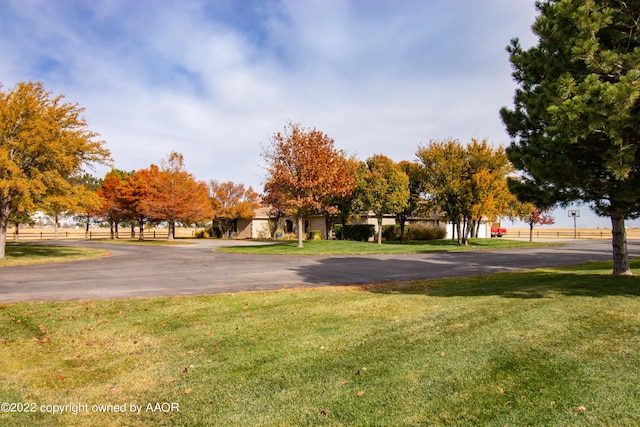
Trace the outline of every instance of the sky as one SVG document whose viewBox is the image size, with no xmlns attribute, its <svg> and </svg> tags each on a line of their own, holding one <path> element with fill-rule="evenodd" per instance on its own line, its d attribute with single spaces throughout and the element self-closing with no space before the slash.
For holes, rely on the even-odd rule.
<svg viewBox="0 0 640 427">
<path fill-rule="evenodd" d="M 235 181 L 262 191 L 265 173 L 261 154 L 273 135 L 291 122 L 322 131 L 335 140 L 335 146 L 363 160 L 377 152 L 396 160 L 415 160 L 415 150 L 431 141 L 452 138 L 466 144 L 471 138 L 486 139 L 494 145 L 508 145 L 510 141 L 499 116 L 499 108 L 512 105 L 515 87 L 505 47 L 517 36 L 525 48 L 538 42 L 530 28 L 536 16 L 534 0 L 53 0 L 0 0 L 0 81 L 5 91 L 21 81 L 41 81 L 53 95 L 63 94 L 66 101 L 83 106 L 90 130 L 100 133 L 118 169 L 134 170 L 158 163 L 173 150 L 183 154 L 186 167 L 198 180 Z M 596 218 L 585 205 L 581 209 L 577 227 L 610 226 L 609 220 Z M 557 226 L 574 226 L 564 208 L 555 213 Z M 107 169 L 97 169 L 95 175 L 103 176 Z"/>
</svg>

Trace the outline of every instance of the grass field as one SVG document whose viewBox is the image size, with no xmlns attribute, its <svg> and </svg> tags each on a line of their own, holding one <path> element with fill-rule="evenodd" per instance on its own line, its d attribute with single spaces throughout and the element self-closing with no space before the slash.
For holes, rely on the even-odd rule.
<svg viewBox="0 0 640 427">
<path fill-rule="evenodd" d="M 577 267 L 457 279 L 435 280 L 361 287 L 333 287 L 213 295 L 197 297 L 149 298 L 103 301 L 1 304 L 0 309 L 0 402 L 7 402 L 0 414 L 0 425 L 24 426 L 155 425 L 250 426 L 386 425 L 401 426 L 466 425 L 494 426 L 551 425 L 557 426 L 640 425 L 640 277 L 612 277 L 610 262 Z M 640 269 L 640 261 L 632 260 L 632 268 Z"/>
<path fill-rule="evenodd" d="M 74 261 L 99 257 L 107 254 L 107 251 L 87 248 L 41 245 L 7 242 L 5 249 L 5 258 L 0 260 L 0 267 L 36 264 L 55 262 Z"/>
<path fill-rule="evenodd" d="M 411 241 L 404 244 L 397 242 L 386 242 L 380 245 L 372 242 L 364 242 L 333 240 L 316 240 L 304 241 L 304 248 L 297 248 L 297 241 L 282 241 L 273 245 L 228 247 L 216 249 L 219 251 L 226 252 L 260 254 L 287 255 L 323 255 L 334 254 L 338 255 L 353 254 L 388 254 L 419 253 L 443 251 L 518 248 L 541 246 L 549 243 L 526 242 L 506 239 L 473 239 L 468 246 L 460 246 L 450 239 L 429 241 Z"/>
</svg>

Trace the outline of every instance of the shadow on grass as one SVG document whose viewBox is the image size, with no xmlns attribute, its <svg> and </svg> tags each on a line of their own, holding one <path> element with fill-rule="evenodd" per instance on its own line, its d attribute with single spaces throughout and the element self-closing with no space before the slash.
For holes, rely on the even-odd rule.
<svg viewBox="0 0 640 427">
<path fill-rule="evenodd" d="M 78 248 L 54 245 L 44 245 L 28 243 L 19 243 L 7 242 L 6 247 L 6 254 L 7 258 L 34 258 L 42 259 L 57 258 L 76 255 L 80 254 Z"/>
<path fill-rule="evenodd" d="M 435 283 L 435 281 L 409 282 L 394 284 L 365 286 L 366 291 L 378 293 L 394 293 L 417 294 L 435 297 L 450 297 L 497 296 L 505 298 L 520 298 L 525 299 L 546 298 L 552 295 L 595 297 L 618 296 L 640 296 L 640 277 L 636 276 L 615 277 L 605 274 L 575 274 L 568 272 L 531 271 L 518 273 L 501 273 L 489 276 L 479 276 L 462 279 L 444 279 Z"/>
<path fill-rule="evenodd" d="M 512 255 L 472 253 L 439 254 L 438 257 L 412 260 L 361 258 L 356 263 L 352 257 L 322 259 L 318 264 L 294 268 L 306 281 L 315 285 L 361 285 L 364 290 L 377 293 L 393 293 L 416 294 L 435 297 L 476 296 L 498 296 L 506 298 L 544 298 L 554 294 L 573 296 L 599 297 L 627 295 L 640 297 L 640 276 L 613 277 L 611 262 L 595 262 L 577 265 L 582 259 L 569 257 L 564 260 L 566 266 L 543 269 L 534 269 L 541 261 L 551 266 L 558 263 L 551 254 L 545 259 L 524 256 L 516 261 Z M 631 260 L 631 270 L 640 271 L 640 259 Z M 376 272 L 374 281 L 370 280 L 372 271 Z"/>
</svg>

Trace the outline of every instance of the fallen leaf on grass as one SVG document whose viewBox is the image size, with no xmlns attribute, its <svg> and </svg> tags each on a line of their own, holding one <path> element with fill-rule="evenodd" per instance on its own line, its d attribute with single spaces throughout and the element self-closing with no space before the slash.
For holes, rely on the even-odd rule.
<svg viewBox="0 0 640 427">
<path fill-rule="evenodd" d="M 359 397 L 361 397 L 364 393 L 364 391 L 360 391 L 358 392 L 357 392 L 356 396 Z"/>
<path fill-rule="evenodd" d="M 321 414 L 326 415 L 328 415 L 328 411 L 326 409 L 322 409 L 324 410 L 321 410 Z"/>
<path fill-rule="evenodd" d="M 176 378 L 171 378 L 170 377 L 169 382 L 172 383 L 176 382 Z"/>
<path fill-rule="evenodd" d="M 185 389 L 184 394 L 187 395 L 191 393 L 191 389 Z"/>
<path fill-rule="evenodd" d="M 575 408 L 575 411 L 580 411 L 578 412 L 586 411 L 587 408 L 584 406 L 579 406 Z"/>
<path fill-rule="evenodd" d="M 63 375 L 61 375 L 56 378 L 58 379 L 56 380 L 61 381 L 65 379 L 65 376 Z"/>
<path fill-rule="evenodd" d="M 443 357 L 447 354 L 443 351 L 444 352 L 440 352 L 440 356 Z"/>
</svg>

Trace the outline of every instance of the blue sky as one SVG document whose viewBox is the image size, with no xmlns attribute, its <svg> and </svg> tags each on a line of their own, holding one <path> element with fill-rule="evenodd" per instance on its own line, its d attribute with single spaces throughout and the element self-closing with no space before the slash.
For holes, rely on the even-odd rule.
<svg viewBox="0 0 640 427">
<path fill-rule="evenodd" d="M 21 81 L 38 80 L 50 91 L 86 108 L 85 115 L 91 128 L 104 138 L 118 168 L 132 171 L 158 162 L 172 150 L 182 153 L 188 170 L 201 180 L 231 180 L 262 189 L 263 175 L 261 152 L 273 133 L 281 130 L 290 121 L 321 130 L 334 139 L 336 146 L 363 159 L 378 152 L 397 160 L 414 160 L 417 147 L 434 139 L 456 138 L 465 143 L 473 137 L 486 138 L 495 145 L 510 143 L 498 114 L 500 107 L 511 104 L 515 87 L 505 48 L 512 37 L 519 37 L 525 47 L 537 42 L 530 29 L 535 17 L 534 0 L 45 0 L 0 0 L 0 81 L 6 89 Z M 583 206 L 582 226 L 608 225 L 607 219 L 596 221 Z M 556 214 L 557 220 L 567 222 L 565 209 Z"/>
</svg>

